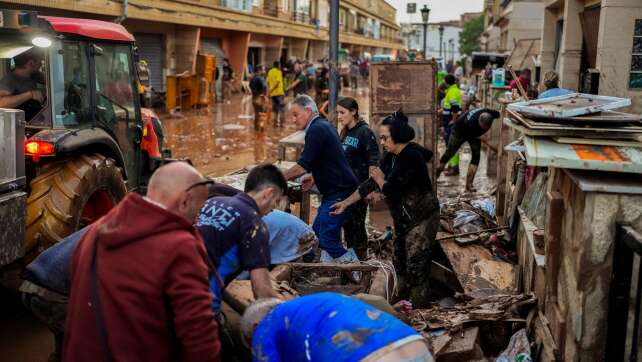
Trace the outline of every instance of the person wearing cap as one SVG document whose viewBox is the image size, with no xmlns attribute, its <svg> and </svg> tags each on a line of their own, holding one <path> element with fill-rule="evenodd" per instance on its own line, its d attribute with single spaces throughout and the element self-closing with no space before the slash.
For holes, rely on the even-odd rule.
<svg viewBox="0 0 642 362">
<path fill-rule="evenodd" d="M 367 301 L 362 301 L 354 297 L 328 292 L 308 295 L 288 301 L 273 299 L 260 299 L 250 305 L 246 310 L 241 320 L 241 332 L 244 342 L 251 346 L 253 361 L 310 361 L 327 362 L 350 361 L 376 361 L 380 362 L 401 361 L 430 362 L 434 360 L 420 334 L 394 316 L 377 308 Z"/>
<path fill-rule="evenodd" d="M 458 151 L 466 141 L 471 148 L 472 156 L 466 178 L 466 191 L 473 192 L 473 181 L 480 161 L 481 141 L 480 137 L 489 130 L 492 125 L 493 120 L 500 117 L 500 113 L 498 111 L 486 108 L 478 108 L 464 113 L 456 120 L 449 140 L 447 149 L 440 159 L 439 165 L 437 169 L 437 179 L 444 169 L 446 164 Z"/>
<path fill-rule="evenodd" d="M 392 217 L 395 233 L 393 262 L 398 276 L 400 296 L 409 299 L 416 308 L 428 308 L 429 282 L 431 259 L 431 246 L 434 242 L 439 226 L 439 203 L 430 179 L 427 163 L 431 160 L 433 152 L 413 142 L 415 135 L 413 128 L 408 124 L 408 119 L 402 112 L 395 112 L 384 119 L 379 129 L 380 140 L 386 153 L 379 166 L 369 172 L 370 178 L 363 182 L 355 192 L 346 199 L 333 205 L 333 215 L 340 215 L 351 205 L 375 191 L 381 192 L 384 196 Z"/>
</svg>

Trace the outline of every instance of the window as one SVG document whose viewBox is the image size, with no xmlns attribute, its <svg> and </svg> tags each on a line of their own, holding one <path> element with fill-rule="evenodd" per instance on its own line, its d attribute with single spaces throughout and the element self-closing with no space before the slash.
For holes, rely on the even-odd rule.
<svg viewBox="0 0 642 362">
<path fill-rule="evenodd" d="M 105 44 L 101 44 L 102 53 L 94 57 L 95 61 L 96 77 L 96 98 L 98 113 L 98 119 L 108 125 L 112 125 L 117 121 L 115 119 L 133 121 L 135 118 L 135 110 L 134 97 L 136 93 L 133 87 L 132 81 L 133 77 L 131 73 L 131 55 L 129 46 L 125 45 Z"/>
<path fill-rule="evenodd" d="M 223 6 L 233 9 L 246 12 L 250 12 L 252 9 L 253 0 L 223 0 L 222 2 Z M 258 0 L 257 3 L 258 5 Z"/>
<path fill-rule="evenodd" d="M 51 48 L 50 55 L 52 69 L 51 73 L 52 81 L 52 100 L 53 124 L 54 128 L 75 128 L 92 125 L 90 104 L 89 69 L 86 43 L 68 41 L 54 42 Z"/>
<path fill-rule="evenodd" d="M 635 22 L 632 50 L 632 56 L 630 73 L 629 88 L 634 89 L 642 89 L 642 19 L 637 19 Z"/>
</svg>

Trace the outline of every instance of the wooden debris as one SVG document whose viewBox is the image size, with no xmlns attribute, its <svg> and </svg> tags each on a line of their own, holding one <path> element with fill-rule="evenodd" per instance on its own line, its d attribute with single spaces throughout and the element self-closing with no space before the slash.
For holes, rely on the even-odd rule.
<svg viewBox="0 0 642 362">
<path fill-rule="evenodd" d="M 479 245 L 474 245 L 462 247 L 452 240 L 441 240 L 439 242 L 465 292 L 469 292 L 478 289 L 491 288 L 509 291 L 515 291 L 517 288 L 515 266 L 509 263 L 495 259 L 489 250 Z"/>
<path fill-rule="evenodd" d="M 476 321 L 496 321 L 521 319 L 514 306 L 529 305 L 533 304 L 537 301 L 533 294 L 518 294 L 514 295 L 504 294 L 497 294 L 461 302 L 452 307 L 443 307 L 437 306 L 427 309 L 417 309 L 413 311 L 411 321 L 416 330 L 418 326 L 425 325 L 427 329 L 445 328 L 451 331 L 456 330 L 465 323 Z M 466 295 L 458 295 L 459 298 L 464 300 L 469 297 Z"/>
<path fill-rule="evenodd" d="M 450 235 L 446 236 L 442 236 L 436 239 L 436 241 L 446 240 L 456 238 L 458 238 L 471 235 L 477 235 L 482 233 L 487 232 L 499 231 L 508 229 L 508 227 L 496 227 L 494 228 L 484 229 L 472 232 L 463 233 Z"/>
<path fill-rule="evenodd" d="M 469 361 L 483 358 L 483 353 L 479 345 L 479 328 L 475 326 L 476 327 L 466 328 L 463 330 L 461 335 L 457 334 L 452 335 L 446 347 L 441 349 L 439 354 L 434 354 L 440 362 L 461 361 Z"/>
</svg>

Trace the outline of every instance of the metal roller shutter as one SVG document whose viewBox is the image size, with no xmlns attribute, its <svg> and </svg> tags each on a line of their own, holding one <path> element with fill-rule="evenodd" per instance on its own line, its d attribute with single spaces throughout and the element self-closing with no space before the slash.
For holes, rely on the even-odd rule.
<svg viewBox="0 0 642 362">
<path fill-rule="evenodd" d="M 162 34 L 136 33 L 134 35 L 136 39 L 140 59 L 147 62 L 150 72 L 150 80 L 152 88 L 158 91 L 164 91 L 163 72 L 163 38 Z"/>
<path fill-rule="evenodd" d="M 200 40 L 200 53 L 214 55 L 215 57 L 216 66 L 219 72 L 219 76 L 222 73 L 223 62 L 225 57 L 222 47 L 220 39 L 215 38 L 201 37 Z M 217 96 L 221 97 L 221 82 L 220 77 L 215 83 Z"/>
</svg>

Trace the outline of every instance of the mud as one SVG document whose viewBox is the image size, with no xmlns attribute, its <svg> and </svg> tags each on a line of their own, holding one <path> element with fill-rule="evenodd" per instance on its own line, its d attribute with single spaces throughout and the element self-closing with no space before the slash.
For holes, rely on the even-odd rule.
<svg viewBox="0 0 642 362">
<path fill-rule="evenodd" d="M 217 104 L 213 107 L 191 110 L 177 116 L 164 113 L 159 114 L 165 131 L 167 145 L 172 151 L 173 157 L 190 159 L 197 168 L 204 174 L 208 176 L 221 176 L 249 165 L 264 162 L 273 162 L 277 160 L 278 141 L 296 130 L 289 112 L 286 107 L 286 121 L 282 128 L 268 124 L 263 132 L 254 131 L 254 123 L 251 96 L 233 94 L 230 104 Z M 361 106 L 360 113 L 366 119 L 369 111 L 368 88 L 360 88 L 356 90 L 346 90 L 341 95 L 355 97 Z M 286 154 L 286 158 L 293 160 L 293 154 Z M 291 101 L 293 97 L 287 97 L 286 104 Z"/>
</svg>

